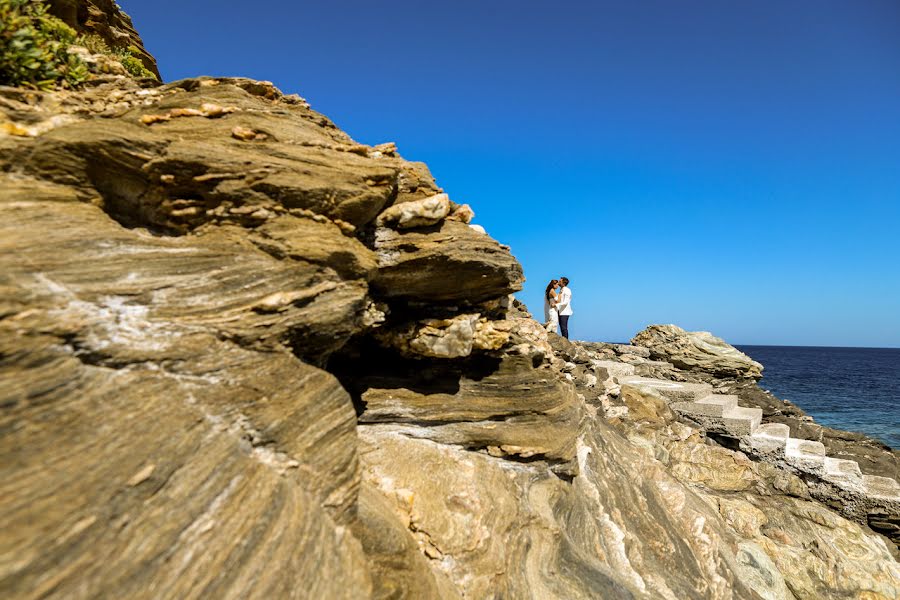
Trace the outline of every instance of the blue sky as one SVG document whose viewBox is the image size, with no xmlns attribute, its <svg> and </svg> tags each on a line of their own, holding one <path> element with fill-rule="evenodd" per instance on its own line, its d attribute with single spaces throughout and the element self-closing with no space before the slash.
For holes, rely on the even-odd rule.
<svg viewBox="0 0 900 600">
<path fill-rule="evenodd" d="M 238 75 L 271 80 L 286 92 L 297 92 L 363 144 L 395 141 L 405 158 L 424 161 L 454 201 L 470 203 L 490 235 L 511 246 L 529 278 L 520 298 L 540 313 L 542 288 L 551 277 L 566 274 L 572 281 L 574 315 L 569 326 L 574 338 L 624 341 L 649 323 L 675 323 L 689 329 L 706 329 L 738 344 L 900 346 L 900 4 L 897 0 L 546 2 L 499 0 L 444 3 L 269 0 L 263 3 L 213 1 L 121 0 L 167 80 L 197 75 Z"/>
</svg>

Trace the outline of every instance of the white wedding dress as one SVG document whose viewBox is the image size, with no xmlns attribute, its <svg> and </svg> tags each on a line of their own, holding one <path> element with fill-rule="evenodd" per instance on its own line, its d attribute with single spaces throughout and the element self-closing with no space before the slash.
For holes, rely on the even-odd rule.
<svg viewBox="0 0 900 600">
<path fill-rule="evenodd" d="M 548 332 L 558 333 L 558 312 L 556 308 L 551 306 L 549 299 L 545 296 L 544 306 L 545 326 Z"/>
</svg>

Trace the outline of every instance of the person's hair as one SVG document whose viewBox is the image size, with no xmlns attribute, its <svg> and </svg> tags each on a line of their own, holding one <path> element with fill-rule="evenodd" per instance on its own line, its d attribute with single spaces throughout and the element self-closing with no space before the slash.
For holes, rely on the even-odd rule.
<svg viewBox="0 0 900 600">
<path fill-rule="evenodd" d="M 562 286 L 567 286 L 569 283 L 569 279 L 566 277 L 561 277 L 559 281 L 564 285 Z"/>
<path fill-rule="evenodd" d="M 558 284 L 558 280 L 554 279 L 549 282 L 549 283 L 545 290 L 545 298 L 549 300 L 551 290 Z"/>
</svg>

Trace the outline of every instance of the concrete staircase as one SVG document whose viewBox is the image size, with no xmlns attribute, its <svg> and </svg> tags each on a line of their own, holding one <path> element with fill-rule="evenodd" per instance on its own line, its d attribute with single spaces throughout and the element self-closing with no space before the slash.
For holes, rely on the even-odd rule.
<svg viewBox="0 0 900 600">
<path fill-rule="evenodd" d="M 618 384 L 651 389 L 663 396 L 674 411 L 699 423 L 707 430 L 737 438 L 763 460 L 770 459 L 774 462 L 783 462 L 800 471 L 810 473 L 840 488 L 874 498 L 900 502 L 900 485 L 894 479 L 862 474 L 856 461 L 826 457 L 825 446 L 820 442 L 790 437 L 789 426 L 778 423 L 762 423 L 762 409 L 738 406 L 738 396 L 714 394 L 709 384 L 678 382 L 626 375 L 616 377 Z"/>
</svg>

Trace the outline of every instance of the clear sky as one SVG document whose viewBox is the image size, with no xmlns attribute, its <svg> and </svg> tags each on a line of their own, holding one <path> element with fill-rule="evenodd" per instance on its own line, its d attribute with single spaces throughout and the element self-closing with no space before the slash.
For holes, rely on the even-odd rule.
<svg viewBox="0 0 900 600">
<path fill-rule="evenodd" d="M 167 81 L 195 75 L 238 75 L 271 80 L 287 93 L 299 93 L 361 143 L 395 141 L 405 158 L 424 161 L 454 201 L 470 203 L 489 233 L 512 248 L 529 278 L 520 297 L 539 314 L 543 287 L 552 276 L 568 275 L 574 295 L 570 330 L 577 339 L 626 340 L 649 323 L 675 323 L 689 329 L 706 329 L 737 344 L 900 346 L 900 0 L 657 0 L 540 2 L 501 0 L 425 2 L 154 0 L 118 0 L 132 17 Z"/>
</svg>

